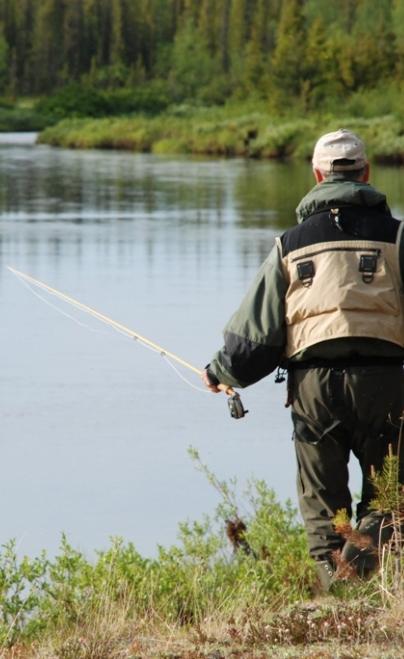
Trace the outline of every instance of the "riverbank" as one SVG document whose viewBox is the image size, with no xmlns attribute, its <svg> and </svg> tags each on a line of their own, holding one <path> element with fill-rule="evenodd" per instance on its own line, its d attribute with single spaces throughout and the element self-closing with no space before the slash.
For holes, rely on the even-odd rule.
<svg viewBox="0 0 404 659">
<path fill-rule="evenodd" d="M 256 557 L 240 552 L 232 557 L 219 554 L 218 537 L 211 536 L 205 524 L 182 527 L 182 545 L 165 550 L 161 547 L 156 560 L 142 559 L 133 546 L 116 539 L 109 550 L 100 553 L 94 565 L 64 539 L 58 556 L 50 561 L 45 556 L 17 561 L 13 544 L 4 546 L 1 553 L 1 604 L 2 614 L 0 656 L 4 659 L 163 659 L 227 659 L 231 658 L 320 659 L 398 659 L 402 656 L 404 603 L 403 590 L 395 591 L 385 573 L 365 584 L 355 581 L 341 583 L 339 589 L 331 595 L 315 595 L 312 568 L 303 557 L 297 555 L 293 527 L 286 532 L 285 520 L 281 521 L 277 510 L 275 524 L 284 540 L 277 534 L 268 554 Z M 278 552 L 287 552 L 290 540 L 292 547 L 284 558 L 285 569 L 278 574 L 279 560 Z"/>
<path fill-rule="evenodd" d="M 135 616 L 129 620 L 123 608 L 109 607 L 107 611 L 100 606 L 98 611 L 88 610 L 86 619 L 75 625 L 71 625 L 70 630 L 44 642 L 16 645 L 1 652 L 2 659 L 266 659 L 401 659 L 404 636 L 400 631 L 403 609 L 389 617 L 362 602 L 336 603 L 330 598 L 303 606 L 296 606 L 272 616 L 268 615 L 260 617 L 254 612 L 247 610 L 236 616 L 229 616 L 226 621 L 221 615 L 206 619 L 200 624 L 187 626 L 165 623 L 150 614 L 140 619 Z"/>
<path fill-rule="evenodd" d="M 42 659 L 142 659 L 175 657 L 179 659 L 254 657 L 325 659 L 394 659 L 402 656 L 404 599 L 402 564 L 390 550 L 383 551 L 380 574 L 365 582 L 358 580 L 345 565 L 345 579 L 335 582 L 332 594 L 318 595 L 314 565 L 308 557 L 305 534 L 290 504 L 279 505 L 273 492 L 261 481 L 252 483 L 243 502 L 247 527 L 240 521 L 236 494 L 229 485 L 218 480 L 199 460 L 198 454 L 193 452 L 200 468 L 221 495 L 215 522 L 206 518 L 203 522 L 180 524 L 178 545 L 167 549 L 159 547 L 156 559 L 142 558 L 133 545 L 116 538 L 108 550 L 97 553 L 97 561 L 91 562 L 63 537 L 59 554 L 51 560 L 44 554 L 34 559 L 18 559 L 15 542 L 4 545 L 0 553 L 0 601 L 2 613 L 0 625 L 0 656 L 4 658 Z M 350 533 L 344 517 L 344 533 Z"/>
<path fill-rule="evenodd" d="M 306 118 L 280 119 L 261 111 L 242 113 L 236 108 L 195 108 L 179 106 L 154 117 L 139 115 L 93 119 L 67 119 L 45 129 L 38 138 L 40 143 L 71 148 L 94 149 L 122 149 L 141 152 L 205 155 L 275 159 L 294 158 L 309 158 L 315 141 L 319 133 L 335 130 L 339 125 L 354 130 L 365 140 L 369 156 L 375 161 L 381 163 L 404 164 L 404 120 L 394 115 L 389 115 L 367 119 L 313 115 Z"/>
</svg>

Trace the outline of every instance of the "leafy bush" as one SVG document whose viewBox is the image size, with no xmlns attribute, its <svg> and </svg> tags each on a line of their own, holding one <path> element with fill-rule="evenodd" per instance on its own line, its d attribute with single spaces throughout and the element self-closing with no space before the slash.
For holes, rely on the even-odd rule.
<svg viewBox="0 0 404 659">
<path fill-rule="evenodd" d="M 46 589 L 45 583 L 48 564 L 45 554 L 33 560 L 25 557 L 20 561 L 17 557 L 15 541 L 11 541 L 3 546 L 0 558 L 0 645 L 11 645 L 22 636 L 35 634 L 41 626 L 40 620 L 31 617 L 33 613 L 39 611 L 41 604 L 41 599 Z"/>
<path fill-rule="evenodd" d="M 14 103 L 9 99 L 5 97 L 0 97 L 0 108 L 3 109 L 13 109 L 14 105 Z"/>
<path fill-rule="evenodd" d="M 108 91 L 104 92 L 104 97 L 113 109 L 113 114 L 118 115 L 134 113 L 157 114 L 166 109 L 170 105 L 171 101 L 168 85 L 163 81 L 158 80 L 133 88 L 127 88 Z"/>
<path fill-rule="evenodd" d="M 123 88 L 101 91 L 93 87 L 85 86 L 77 83 L 66 86 L 55 93 L 38 101 L 35 108 L 38 113 L 56 121 L 68 118 L 76 118 L 114 116 L 136 113 L 157 114 L 166 108 L 170 102 L 168 88 L 164 81 L 155 81 L 133 88 Z"/>
<path fill-rule="evenodd" d="M 39 100 L 35 108 L 38 113 L 50 117 L 55 121 L 60 120 L 66 117 L 99 117 L 112 113 L 113 107 L 110 102 L 103 93 L 93 88 L 85 87 L 76 83 L 66 86 L 53 94 Z"/>
<path fill-rule="evenodd" d="M 13 132 L 36 131 L 41 131 L 50 123 L 48 119 L 36 112 L 29 109 L 0 107 L 0 132 Z"/>
</svg>

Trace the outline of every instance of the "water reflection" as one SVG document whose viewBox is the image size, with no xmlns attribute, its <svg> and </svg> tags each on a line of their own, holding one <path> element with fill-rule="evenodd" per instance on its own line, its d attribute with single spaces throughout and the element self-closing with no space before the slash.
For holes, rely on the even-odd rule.
<svg viewBox="0 0 404 659">
<path fill-rule="evenodd" d="M 75 243 L 77 257 L 83 253 L 79 242 L 86 241 L 89 228 L 92 224 L 105 226 L 102 230 L 93 232 L 92 239 L 103 251 L 116 244 L 114 234 L 119 233 L 119 241 L 126 243 L 128 256 L 133 256 L 139 242 L 139 236 L 149 260 L 153 260 L 158 244 L 163 243 L 167 258 L 181 257 L 192 251 L 197 262 L 201 260 L 200 244 L 215 251 L 217 259 L 222 259 L 226 250 L 226 241 L 231 240 L 232 261 L 239 255 L 240 266 L 244 265 L 250 253 L 256 254 L 255 264 L 264 258 L 273 241 L 273 228 L 278 226 L 279 209 L 267 206 L 273 191 L 275 200 L 279 198 L 281 181 L 279 170 L 271 165 L 263 173 L 257 164 L 240 161 L 217 161 L 166 159 L 122 153 L 65 151 L 42 147 L 3 146 L 0 150 L 0 221 L 7 224 L 6 241 L 17 246 L 20 240 L 29 241 L 32 258 L 46 241 L 56 256 L 60 251 L 60 244 Z M 233 244 L 235 233 L 225 235 L 227 226 L 255 229 L 252 235 L 244 230 Z M 289 201 L 290 213 L 281 211 L 281 218 L 293 218 L 293 201 Z M 41 226 L 41 230 L 29 231 L 28 225 Z"/>
<path fill-rule="evenodd" d="M 14 148 L 0 150 L 2 212 L 25 214 L 32 219 L 48 219 L 52 217 L 68 220 L 78 218 L 105 221 L 117 218 L 133 218 L 138 212 L 151 217 L 160 212 L 167 216 L 190 209 L 193 222 L 202 222 L 212 218 L 212 211 L 215 211 L 215 219 L 220 221 L 234 178 L 234 173 L 229 177 L 223 175 L 224 163 L 190 162 L 157 160 L 151 156 L 142 156 L 109 152 L 85 153 L 52 150 L 45 147 L 37 147 L 30 150 Z"/>
<path fill-rule="evenodd" d="M 288 228 L 295 223 L 295 209 L 298 201 L 313 184 L 312 174 L 308 165 L 292 163 L 254 163 L 248 163 L 245 169 L 245 175 L 238 178 L 236 185 L 236 197 L 237 210 L 243 223 L 247 226 L 262 227 Z"/>
</svg>

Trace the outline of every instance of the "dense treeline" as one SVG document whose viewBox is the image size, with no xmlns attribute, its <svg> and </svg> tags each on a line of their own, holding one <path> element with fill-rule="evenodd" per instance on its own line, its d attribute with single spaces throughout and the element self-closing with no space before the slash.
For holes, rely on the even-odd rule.
<svg viewBox="0 0 404 659">
<path fill-rule="evenodd" d="M 331 98 L 341 98 L 363 88 L 368 89 L 385 82 L 400 82 L 404 72 L 404 0 L 256 0 L 0 0 L 0 94 L 9 96 L 26 95 L 42 95 L 73 82 L 99 90 L 153 86 L 170 101 L 193 99 L 206 103 L 221 103 L 230 97 L 241 98 L 252 94 L 268 98 L 279 108 L 292 98 L 299 99 L 307 109 Z"/>
</svg>

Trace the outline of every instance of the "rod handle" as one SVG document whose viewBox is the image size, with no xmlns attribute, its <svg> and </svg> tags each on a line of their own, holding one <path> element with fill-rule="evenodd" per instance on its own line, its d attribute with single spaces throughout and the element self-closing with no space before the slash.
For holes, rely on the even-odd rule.
<svg viewBox="0 0 404 659">
<path fill-rule="evenodd" d="M 226 395 L 231 396 L 235 395 L 236 392 L 234 390 L 231 386 L 223 384 L 218 384 L 217 386 L 219 390 L 225 393 Z"/>
</svg>

